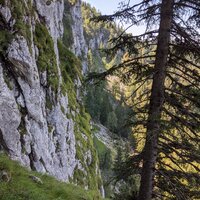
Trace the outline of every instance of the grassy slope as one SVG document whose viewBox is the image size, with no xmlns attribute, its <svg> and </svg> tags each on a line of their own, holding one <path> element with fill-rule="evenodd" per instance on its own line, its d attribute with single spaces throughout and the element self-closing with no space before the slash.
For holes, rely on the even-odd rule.
<svg viewBox="0 0 200 200">
<path fill-rule="evenodd" d="M 3 169 L 6 172 L 11 175 L 11 180 L 7 183 L 0 180 L 0 200 L 101 200 L 99 193 L 95 191 L 86 191 L 80 187 L 69 184 L 63 183 L 56 180 L 52 177 L 38 173 L 30 171 L 25 168 L 20 166 L 17 162 L 12 161 L 4 155 L 0 154 L 0 173 Z M 42 179 L 43 184 L 36 183 L 28 176 L 33 175 L 38 177 Z"/>
</svg>

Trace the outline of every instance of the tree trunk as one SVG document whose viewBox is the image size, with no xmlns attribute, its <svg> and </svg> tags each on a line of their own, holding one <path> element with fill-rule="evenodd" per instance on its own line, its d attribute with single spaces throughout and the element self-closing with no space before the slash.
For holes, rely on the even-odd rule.
<svg viewBox="0 0 200 200">
<path fill-rule="evenodd" d="M 166 76 L 166 70 L 169 47 L 170 33 L 172 21 L 173 13 L 173 8 L 174 0 L 162 0 L 161 13 L 161 17 L 159 31 L 157 47 L 156 54 L 155 66 L 155 70 L 151 92 L 150 104 L 148 116 L 146 141 L 144 151 L 143 165 L 141 178 L 141 182 L 138 200 L 151 200 L 152 198 L 154 183 L 155 166 L 158 153 L 157 151 L 158 147 L 158 139 L 160 131 L 160 124 L 162 108 L 164 100 L 164 84 Z"/>
</svg>

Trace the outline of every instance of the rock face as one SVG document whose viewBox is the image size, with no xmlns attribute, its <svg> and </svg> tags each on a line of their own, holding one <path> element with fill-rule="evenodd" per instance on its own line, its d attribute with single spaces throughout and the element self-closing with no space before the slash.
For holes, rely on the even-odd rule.
<svg viewBox="0 0 200 200">
<path fill-rule="evenodd" d="M 83 55 L 83 61 L 87 54 L 81 54 L 86 50 L 81 23 L 80 0 L 73 5 L 66 1 L 70 7 L 70 13 L 65 13 L 63 0 L 5 0 L 0 6 L 0 27 L 4 27 L 0 31 L 0 150 L 7 152 L 12 159 L 20 161 L 25 166 L 37 171 L 47 173 L 54 176 L 58 179 L 64 181 L 71 181 L 78 184 L 82 182 L 86 188 L 98 189 L 101 187 L 98 182 L 99 176 L 98 163 L 96 154 L 91 137 L 90 120 L 82 105 L 78 100 L 76 86 L 80 84 L 80 77 L 76 74 L 68 75 L 64 60 L 61 60 L 61 54 L 65 53 L 58 48 L 58 40 L 60 44 L 64 33 L 65 35 L 63 24 L 63 14 L 70 15 L 74 22 L 72 28 L 72 37 L 74 38 L 73 49 L 74 53 L 78 56 Z M 75 64 L 72 64 L 69 57 L 68 68 L 73 68 Z M 83 73 L 87 68 L 86 59 L 83 63 Z M 72 59 L 76 60 L 74 54 Z"/>
<path fill-rule="evenodd" d="M 114 134 L 112 133 L 104 126 L 100 124 L 94 123 L 94 124 L 98 129 L 99 130 L 95 132 L 95 135 L 97 138 L 99 140 L 109 149 L 112 151 L 115 151 L 116 147 L 114 146 L 116 146 L 115 141 L 112 136 Z"/>
<path fill-rule="evenodd" d="M 83 27 L 83 22 L 82 15 L 80 15 L 81 11 L 81 2 L 82 1 L 78 0 L 75 5 L 70 8 L 70 10 L 72 18 L 73 23 L 72 24 L 73 41 L 73 50 L 76 55 L 82 58 L 82 64 L 83 68 L 82 69 L 84 74 L 86 73 L 88 69 L 87 62 L 85 62 L 87 59 L 88 49 L 88 45 L 87 47 L 86 43 L 83 32 L 84 32 Z"/>
</svg>

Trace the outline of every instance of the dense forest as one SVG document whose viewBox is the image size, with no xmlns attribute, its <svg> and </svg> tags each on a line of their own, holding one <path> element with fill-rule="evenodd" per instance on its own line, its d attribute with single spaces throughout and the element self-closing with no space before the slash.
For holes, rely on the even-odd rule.
<svg viewBox="0 0 200 200">
<path fill-rule="evenodd" d="M 100 22 L 110 23 L 116 20 L 122 20 L 127 21 L 133 25 L 146 24 L 146 30 L 143 34 L 136 36 L 123 32 L 110 40 L 111 45 L 106 52 L 112 55 L 119 51 L 125 50 L 125 55 L 120 63 L 112 66 L 107 70 L 101 73 L 92 73 L 90 79 L 102 79 L 113 75 L 118 76 L 123 83 L 129 86 L 137 86 L 131 92 L 129 104 L 132 106 L 135 120 L 131 122 L 133 126 L 133 133 L 137 141 L 137 146 L 134 154 L 130 156 L 128 160 L 121 164 L 121 169 L 118 165 L 118 178 L 125 179 L 134 174 L 140 174 L 141 178 L 138 191 L 133 190 L 125 199 L 137 199 L 141 200 L 160 199 L 199 199 L 199 163 L 200 159 L 199 154 L 199 83 L 199 33 L 199 3 L 195 1 L 175 1 L 171 0 L 167 1 L 158 1 L 144 0 L 137 4 L 128 1 L 121 4 L 121 8 L 117 12 L 112 15 L 107 15 L 97 16 L 93 21 Z"/>
</svg>

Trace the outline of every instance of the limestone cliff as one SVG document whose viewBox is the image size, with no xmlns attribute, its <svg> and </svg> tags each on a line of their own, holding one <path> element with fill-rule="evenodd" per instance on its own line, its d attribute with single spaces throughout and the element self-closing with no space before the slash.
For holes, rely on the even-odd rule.
<svg viewBox="0 0 200 200">
<path fill-rule="evenodd" d="M 97 156 L 93 144 L 90 125 L 90 117 L 85 111 L 79 96 L 79 87 L 81 84 L 82 75 L 87 69 L 87 49 L 83 35 L 80 0 L 75 1 L 59 0 L 0 0 L 0 150 L 6 152 L 12 159 L 20 161 L 20 163 L 34 170 L 50 174 L 63 181 L 69 181 L 82 185 L 86 188 L 98 189 L 101 187 Z M 82 64 L 80 61 L 77 57 L 82 58 Z M 70 48 L 74 53 L 69 50 Z"/>
</svg>

